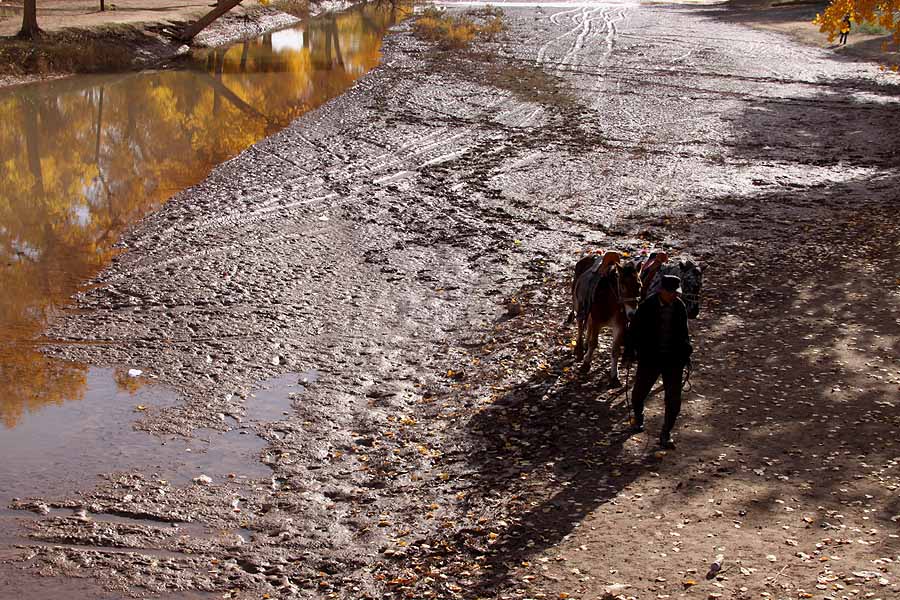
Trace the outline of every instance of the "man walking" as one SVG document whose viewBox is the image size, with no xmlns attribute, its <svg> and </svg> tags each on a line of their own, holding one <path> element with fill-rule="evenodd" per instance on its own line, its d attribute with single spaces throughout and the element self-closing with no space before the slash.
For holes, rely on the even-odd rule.
<svg viewBox="0 0 900 600">
<path fill-rule="evenodd" d="M 633 431 L 641 433 L 644 429 L 644 404 L 657 378 L 662 377 L 665 394 L 665 414 L 663 427 L 660 436 L 660 446 L 673 450 L 675 446 L 671 434 L 680 411 L 684 367 L 688 364 L 692 350 L 689 333 L 687 311 L 679 296 L 681 292 L 681 280 L 678 276 L 664 275 L 659 292 L 647 298 L 638 308 L 629 327 L 624 357 L 633 359 L 636 353 L 638 363 L 632 395 L 633 421 Z"/>
<path fill-rule="evenodd" d="M 846 14 L 841 22 L 840 29 L 839 45 L 846 45 L 848 36 L 851 29 L 851 18 L 850 14 Z"/>
</svg>

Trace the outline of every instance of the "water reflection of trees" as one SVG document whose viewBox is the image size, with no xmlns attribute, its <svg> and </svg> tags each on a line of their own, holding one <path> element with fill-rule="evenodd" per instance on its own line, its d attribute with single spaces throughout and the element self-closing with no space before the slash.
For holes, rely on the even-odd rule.
<svg viewBox="0 0 900 600">
<path fill-rule="evenodd" d="M 304 26 L 198 56 L 194 70 L 74 78 L 20 89 L 0 96 L 0 287 L 5 291 L 0 298 L 0 421 L 13 427 L 24 410 L 33 410 L 43 404 L 81 398 L 86 380 L 86 369 L 49 360 L 26 341 L 38 339 L 52 310 L 68 301 L 81 282 L 95 275 L 116 253 L 112 246 L 124 228 L 154 209 L 177 191 L 197 182 L 214 166 L 341 92 L 378 62 L 381 39 L 389 26 L 405 15 L 408 9 L 370 4 L 344 14 L 315 19 Z M 278 45 L 273 42 L 278 36 L 295 42 Z"/>
</svg>

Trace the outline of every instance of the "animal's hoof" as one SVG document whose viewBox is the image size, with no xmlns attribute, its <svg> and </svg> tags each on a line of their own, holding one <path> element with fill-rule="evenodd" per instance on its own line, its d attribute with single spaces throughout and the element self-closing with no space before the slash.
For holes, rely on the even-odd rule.
<svg viewBox="0 0 900 600">
<path fill-rule="evenodd" d="M 617 378 L 611 378 L 609 382 L 609 387 L 612 388 L 617 388 L 622 386 L 621 381 Z"/>
</svg>

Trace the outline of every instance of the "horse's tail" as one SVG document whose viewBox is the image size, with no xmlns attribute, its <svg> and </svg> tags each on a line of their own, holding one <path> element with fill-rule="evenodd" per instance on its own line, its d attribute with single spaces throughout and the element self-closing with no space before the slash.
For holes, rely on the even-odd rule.
<svg viewBox="0 0 900 600">
<path fill-rule="evenodd" d="M 568 316 L 565 322 L 565 326 L 569 326 L 575 321 L 579 314 L 585 315 L 589 311 L 591 299 L 589 294 L 585 294 L 582 290 L 584 283 L 581 277 L 593 266 L 597 259 L 595 255 L 588 255 L 579 260 L 575 267 L 574 275 L 571 286 L 571 291 L 572 307 Z"/>
</svg>

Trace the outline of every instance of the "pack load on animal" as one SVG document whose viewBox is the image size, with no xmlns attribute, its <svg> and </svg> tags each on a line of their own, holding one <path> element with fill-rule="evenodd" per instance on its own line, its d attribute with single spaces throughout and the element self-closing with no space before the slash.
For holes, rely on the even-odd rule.
<svg viewBox="0 0 900 600">
<path fill-rule="evenodd" d="M 583 258 L 577 262 L 571 288 L 573 307 L 569 320 L 575 320 L 578 328 L 575 350 L 576 357 L 583 360 L 581 368 L 582 372 L 589 372 L 591 360 L 596 349 L 600 328 L 607 326 L 613 330 L 613 341 L 610 360 L 610 380 L 612 385 L 618 385 L 618 362 L 623 346 L 628 317 L 637 307 L 641 294 L 641 285 L 637 263 L 630 260 L 623 260 L 623 254 L 615 251 L 607 251 L 602 257 L 591 255 Z M 585 330 L 587 334 L 587 349 L 585 352 Z"/>
<path fill-rule="evenodd" d="M 581 373 L 588 373 L 601 328 L 608 327 L 612 330 L 609 377 L 611 386 L 619 387 L 618 367 L 624 344 L 628 322 L 642 301 L 658 292 L 666 275 L 678 276 L 682 283 L 681 298 L 685 305 L 688 317 L 692 319 L 699 315 L 702 283 L 702 268 L 689 257 L 671 260 L 665 251 L 651 251 L 644 260 L 629 258 L 629 253 L 610 250 L 600 255 L 591 253 L 577 261 L 571 286 L 572 308 L 567 324 L 576 321 L 578 329 L 575 345 L 576 360 L 582 360 Z"/>
</svg>

